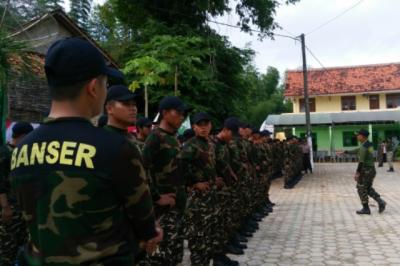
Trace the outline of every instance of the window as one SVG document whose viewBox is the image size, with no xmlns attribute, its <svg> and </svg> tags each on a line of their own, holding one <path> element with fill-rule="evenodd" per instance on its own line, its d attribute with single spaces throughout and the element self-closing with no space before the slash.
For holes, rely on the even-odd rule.
<svg viewBox="0 0 400 266">
<path fill-rule="evenodd" d="M 343 132 L 343 146 L 346 147 L 353 147 L 358 145 L 357 137 L 354 132 Z"/>
<path fill-rule="evenodd" d="M 315 98 L 309 98 L 309 108 L 310 112 L 315 112 Z M 300 99 L 300 112 L 305 112 L 305 101 L 304 99 Z"/>
<path fill-rule="evenodd" d="M 395 108 L 400 107 L 400 94 L 387 94 L 386 96 L 387 108 Z"/>
<path fill-rule="evenodd" d="M 381 108 L 380 107 L 379 99 L 379 95 L 371 95 L 370 94 L 369 99 L 370 110 L 377 109 Z"/>
<path fill-rule="evenodd" d="M 342 111 L 352 110 L 356 110 L 356 97 L 354 96 L 342 96 L 341 100 L 342 106 Z"/>
</svg>

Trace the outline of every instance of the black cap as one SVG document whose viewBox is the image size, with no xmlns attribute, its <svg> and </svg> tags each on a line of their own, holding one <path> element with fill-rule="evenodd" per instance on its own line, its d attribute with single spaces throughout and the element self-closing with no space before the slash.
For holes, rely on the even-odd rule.
<svg viewBox="0 0 400 266">
<path fill-rule="evenodd" d="M 252 128 L 252 134 L 260 134 L 261 133 L 259 129 L 257 128 Z"/>
<path fill-rule="evenodd" d="M 12 137 L 15 138 L 20 136 L 25 135 L 33 131 L 34 130 L 31 124 L 26 122 L 16 122 L 12 128 Z"/>
<path fill-rule="evenodd" d="M 233 117 L 229 117 L 231 118 L 227 118 L 224 122 L 224 128 L 226 128 L 232 131 L 233 132 L 238 132 L 239 128 L 240 122 L 237 118 Z"/>
<path fill-rule="evenodd" d="M 252 129 L 251 125 L 249 123 L 245 122 L 241 122 L 239 127 L 241 128 L 248 129 Z"/>
<path fill-rule="evenodd" d="M 107 66 L 104 57 L 97 48 L 87 41 L 78 37 L 60 39 L 52 44 L 46 55 L 44 67 L 49 86 L 59 86 L 72 85 L 76 83 L 94 78 L 100 75 L 105 75 L 120 78 L 124 75 L 119 71 L 113 68 Z"/>
<path fill-rule="evenodd" d="M 193 124 L 197 124 L 202 121 L 211 121 L 211 118 L 207 113 L 203 112 L 198 112 L 200 113 L 196 113 L 193 117 L 192 122 Z"/>
<path fill-rule="evenodd" d="M 369 132 L 368 131 L 364 129 L 360 129 L 360 130 L 356 132 L 356 135 L 361 135 L 367 137 L 369 136 Z"/>
<path fill-rule="evenodd" d="M 116 85 L 112 86 L 108 89 L 106 101 L 107 102 L 111 100 L 120 101 L 124 101 L 133 100 L 137 97 L 139 96 L 139 95 L 132 92 L 124 85 Z"/>
<path fill-rule="evenodd" d="M 151 127 L 153 123 L 150 119 L 143 117 L 144 118 L 139 118 L 136 123 L 136 127 L 140 128 L 147 127 Z"/>
<path fill-rule="evenodd" d="M 272 133 L 268 130 L 264 130 L 259 133 L 263 136 L 269 137 L 270 136 L 271 136 Z"/>
<path fill-rule="evenodd" d="M 174 109 L 183 112 L 189 111 L 190 109 L 189 107 L 185 105 L 183 101 L 179 98 L 175 96 L 166 96 L 160 101 L 159 106 L 159 111 L 171 109 Z"/>
</svg>

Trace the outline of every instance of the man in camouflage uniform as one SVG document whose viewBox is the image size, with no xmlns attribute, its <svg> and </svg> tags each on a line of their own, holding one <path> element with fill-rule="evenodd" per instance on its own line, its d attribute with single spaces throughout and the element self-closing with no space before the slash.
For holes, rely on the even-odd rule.
<svg viewBox="0 0 400 266">
<path fill-rule="evenodd" d="M 372 197 L 378 204 L 379 208 L 379 213 L 382 213 L 386 207 L 386 203 L 374 189 L 373 186 L 373 182 L 376 175 L 375 165 L 374 164 L 373 147 L 372 143 L 368 139 L 369 133 L 367 130 L 361 129 L 357 134 L 357 139 L 361 144 L 359 148 L 353 151 L 348 151 L 344 153 L 357 153 L 359 162 L 354 179 L 357 183 L 357 189 L 363 208 L 355 213 L 360 214 L 371 214 L 370 209 L 368 203 L 368 197 Z"/>
<path fill-rule="evenodd" d="M 147 138 L 143 151 L 143 157 L 145 166 L 148 171 L 151 178 L 150 182 L 151 192 L 155 205 L 156 215 L 159 222 L 164 231 L 164 239 L 161 243 L 159 249 L 153 256 L 146 258 L 145 263 L 152 265 L 165 265 L 172 266 L 181 263 L 183 256 L 183 217 L 186 204 L 186 197 L 185 184 L 181 169 L 180 158 L 180 146 L 175 134 L 183 122 L 186 112 L 190 109 L 177 97 L 171 96 L 167 96 L 159 103 L 159 109 L 161 120 L 159 127 L 153 130 Z"/>
<path fill-rule="evenodd" d="M 248 207 L 249 205 L 248 189 L 247 185 L 250 178 L 250 174 L 249 170 L 250 166 L 248 151 L 249 150 L 244 141 L 237 132 L 234 132 L 232 140 L 228 146 L 230 157 L 230 164 L 234 173 L 235 173 L 238 178 L 237 186 L 234 187 L 234 193 L 238 199 L 238 206 L 236 207 L 237 213 L 234 218 L 235 225 L 238 229 L 241 236 L 246 237 L 251 237 L 253 232 L 255 231 L 254 223 L 249 220 L 249 216 L 250 212 Z M 243 253 L 243 250 L 237 246 L 233 247 L 239 252 L 233 254 L 238 254 Z M 236 121 L 239 126 L 240 122 L 235 118 L 230 118 L 231 120 Z"/>
<path fill-rule="evenodd" d="M 153 122 L 149 119 L 144 117 L 143 118 L 139 118 L 136 123 L 137 136 L 136 137 L 136 143 L 140 150 L 143 151 L 144 145 L 147 138 L 151 131 L 152 123 Z"/>
<path fill-rule="evenodd" d="M 274 154 L 277 158 L 279 155 L 273 153 L 277 151 L 278 150 L 274 147 L 276 146 L 272 139 L 270 138 L 271 134 L 272 133 L 267 130 L 265 130 L 261 132 L 261 146 L 263 147 L 264 151 L 264 156 L 263 165 L 262 163 L 263 168 L 262 172 L 265 173 L 265 194 L 264 194 L 266 202 L 267 208 L 269 208 L 271 212 L 274 205 L 275 207 L 275 203 L 271 202 L 269 195 L 270 188 L 271 186 L 271 182 L 277 167 L 277 165 L 274 165 Z"/>
<path fill-rule="evenodd" d="M 288 137 L 284 145 L 284 187 L 287 188 L 291 188 L 293 187 L 294 173 L 294 155 L 295 157 L 294 150 L 293 137 Z"/>
<path fill-rule="evenodd" d="M 109 88 L 107 94 L 105 107 L 107 114 L 108 119 L 107 124 L 104 128 L 108 131 L 114 132 L 123 136 L 131 143 L 133 144 L 134 148 L 137 148 L 136 142 L 134 136 L 128 132 L 128 127 L 134 125 L 136 121 L 137 112 L 136 99 L 138 95 L 133 93 L 124 85 L 114 85 Z"/>
<path fill-rule="evenodd" d="M 150 192 L 145 181 L 145 174 L 140 155 L 125 138 L 92 125 L 90 119 L 100 113 L 106 96 L 107 75 L 114 75 L 116 71 L 108 68 L 102 55 L 91 43 L 79 38 L 68 38 L 57 41 L 50 47 L 45 59 L 45 69 L 52 99 L 50 118 L 36 130 L 24 138 L 14 150 L 11 159 L 11 183 L 22 209 L 29 231 L 29 241 L 21 258 L 24 265 L 133 265 L 140 240 L 143 246 L 149 253 L 153 253 L 162 237 L 162 232 L 156 228 Z"/>
<path fill-rule="evenodd" d="M 217 232 L 215 237 L 214 252 L 215 254 L 213 260 L 215 265 L 238 265 L 238 262 L 232 260 L 225 255 L 225 252 L 234 253 L 240 252 L 241 251 L 229 243 L 240 244 L 240 241 L 247 242 L 246 238 L 240 237 L 236 232 L 239 228 L 235 223 L 235 216 L 237 216 L 237 206 L 240 206 L 239 201 L 239 197 L 236 196 L 235 189 L 238 185 L 238 178 L 232 169 L 230 163 L 230 156 L 228 146 L 233 137 L 238 131 L 238 123 L 231 119 L 225 119 L 223 128 L 213 139 L 215 147 L 216 164 L 217 176 L 222 178 L 224 185 L 217 190 L 217 203 L 220 206 L 218 215 Z"/>
<path fill-rule="evenodd" d="M 1 147 L 0 148 L 0 205 L 1 209 L 0 230 L 0 265 L 4 266 L 15 265 L 18 250 L 27 240 L 27 233 L 25 224 L 22 218 L 22 214 L 19 206 L 16 201 L 16 197 L 12 192 L 9 178 L 11 158 L 12 151 L 26 135 L 33 131 L 33 127 L 29 123 L 23 122 L 17 122 L 12 129 L 12 141 Z"/>
<path fill-rule="evenodd" d="M 213 237 L 216 237 L 217 220 L 216 217 L 217 206 L 216 189 L 217 176 L 214 146 L 209 137 L 212 125 L 208 114 L 204 113 L 198 113 L 193 116 L 192 125 L 196 136 L 186 142 L 182 150 L 182 163 L 183 173 L 189 190 L 187 210 L 185 219 L 187 230 L 188 242 L 190 253 L 191 265 L 198 266 L 204 266 L 209 265 L 213 255 Z"/>
</svg>

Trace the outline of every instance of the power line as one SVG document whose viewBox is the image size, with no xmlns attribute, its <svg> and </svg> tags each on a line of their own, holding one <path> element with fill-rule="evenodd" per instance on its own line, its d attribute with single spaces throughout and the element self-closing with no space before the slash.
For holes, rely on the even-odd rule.
<svg viewBox="0 0 400 266">
<path fill-rule="evenodd" d="M 310 54 L 320 65 L 326 72 L 327 70 L 326 68 L 322 63 L 309 48 L 308 46 L 305 46 L 306 49 Z"/>
<path fill-rule="evenodd" d="M 342 16 L 354 8 L 361 4 L 364 0 L 360 0 L 355 4 L 350 7 L 342 12 L 336 16 L 329 20 L 317 27 L 312 30 L 305 35 L 309 35 L 313 33 L 323 27 L 329 24 L 335 20 Z"/>
</svg>

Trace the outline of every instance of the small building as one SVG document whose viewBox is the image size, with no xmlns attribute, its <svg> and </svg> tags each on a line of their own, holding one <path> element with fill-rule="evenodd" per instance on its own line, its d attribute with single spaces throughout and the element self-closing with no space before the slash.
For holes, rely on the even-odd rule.
<svg viewBox="0 0 400 266">
<path fill-rule="evenodd" d="M 370 131 L 370 139 L 376 148 L 380 140 L 400 135 L 400 63 L 355 66 L 347 67 L 336 67 L 324 69 L 309 69 L 308 74 L 309 98 L 309 107 L 311 114 L 312 135 L 314 144 L 314 150 L 325 151 L 330 155 L 338 150 L 354 149 L 358 144 L 354 132 L 360 128 L 364 128 Z M 268 116 L 264 124 L 269 126 L 273 125 L 276 132 L 283 131 L 297 136 L 304 137 L 306 131 L 305 124 L 305 111 L 303 81 L 303 72 L 299 70 L 291 70 L 286 72 L 285 83 L 285 98 L 293 102 L 293 113 L 288 113 Z"/>
<path fill-rule="evenodd" d="M 44 72 L 44 59 L 48 49 L 52 43 L 62 38 L 69 37 L 81 37 L 92 43 L 103 54 L 105 59 L 109 65 L 118 68 L 117 62 L 103 49 L 61 9 L 59 9 L 32 20 L 26 24 L 21 26 L 21 29 L 11 35 L 13 39 L 26 42 L 27 48 L 22 56 L 14 56 L 9 59 L 12 66 L 12 70 L 10 74 L 10 79 L 7 86 L 8 112 L 8 119 L 15 121 L 21 120 L 36 123 L 40 123 L 50 108 L 50 98 L 47 84 Z"/>
</svg>

